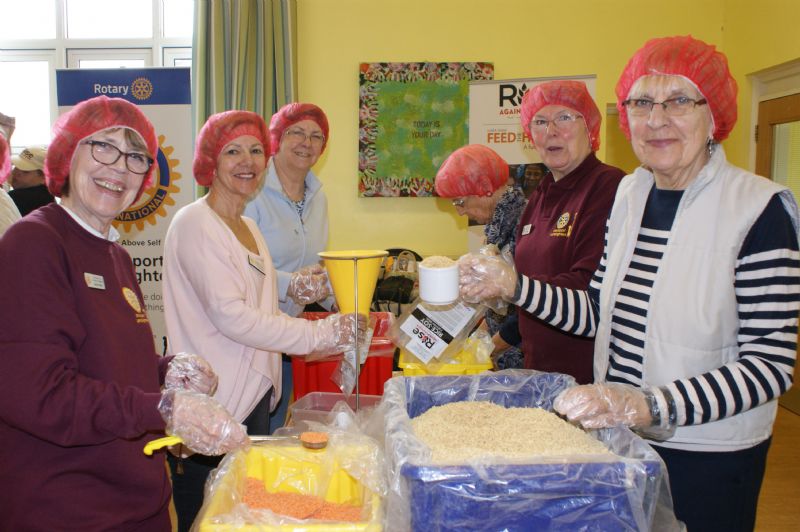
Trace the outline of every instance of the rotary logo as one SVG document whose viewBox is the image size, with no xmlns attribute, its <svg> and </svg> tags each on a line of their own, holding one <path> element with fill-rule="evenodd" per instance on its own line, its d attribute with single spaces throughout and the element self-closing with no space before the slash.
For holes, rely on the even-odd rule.
<svg viewBox="0 0 800 532">
<path fill-rule="evenodd" d="M 127 287 L 123 287 L 122 290 L 123 295 L 128 304 L 133 308 L 136 313 L 141 313 L 142 309 L 139 300 L 134 291 Z"/>
<path fill-rule="evenodd" d="M 152 95 L 153 91 L 153 86 L 151 82 L 147 78 L 139 77 L 134 80 L 131 84 L 131 95 L 138 100 L 142 101 L 148 99 Z"/>
<path fill-rule="evenodd" d="M 558 229 L 562 229 L 568 225 L 570 218 L 570 213 L 568 212 L 564 212 L 559 218 L 557 222 L 556 227 Z"/>
<path fill-rule="evenodd" d="M 134 225 L 140 231 L 144 229 L 145 220 L 151 225 L 156 225 L 158 216 L 164 217 L 168 216 L 164 205 L 174 205 L 176 201 L 169 195 L 178 193 L 181 189 L 173 183 L 182 177 L 175 169 L 180 161 L 169 158 L 174 151 L 174 147 L 164 145 L 164 136 L 159 134 L 159 147 L 156 164 L 157 168 L 154 174 L 153 185 L 144 191 L 138 203 L 132 206 L 127 210 L 122 212 L 113 222 L 117 229 L 122 225 L 122 232 L 129 233 Z"/>
</svg>

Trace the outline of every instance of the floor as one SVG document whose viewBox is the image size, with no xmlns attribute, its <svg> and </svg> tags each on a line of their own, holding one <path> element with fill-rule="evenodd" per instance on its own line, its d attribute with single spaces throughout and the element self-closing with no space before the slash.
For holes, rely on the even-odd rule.
<svg viewBox="0 0 800 532">
<path fill-rule="evenodd" d="M 760 495 L 755 532 L 780 532 L 796 530 L 800 527 L 800 416 L 787 408 L 779 407 L 773 431 L 773 439 L 769 452 L 766 472 Z"/>
</svg>

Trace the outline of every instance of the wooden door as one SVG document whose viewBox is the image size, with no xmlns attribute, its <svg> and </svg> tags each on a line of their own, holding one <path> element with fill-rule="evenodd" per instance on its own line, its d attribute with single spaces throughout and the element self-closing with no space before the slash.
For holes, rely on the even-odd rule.
<svg viewBox="0 0 800 532">
<path fill-rule="evenodd" d="M 765 101 L 759 104 L 756 157 L 756 173 L 774 180 L 789 187 L 794 193 L 800 204 L 800 94 L 788 96 Z M 800 415 L 800 370 L 795 368 L 795 386 L 781 398 L 781 404 Z M 800 348 L 797 356 L 800 360 Z"/>
</svg>

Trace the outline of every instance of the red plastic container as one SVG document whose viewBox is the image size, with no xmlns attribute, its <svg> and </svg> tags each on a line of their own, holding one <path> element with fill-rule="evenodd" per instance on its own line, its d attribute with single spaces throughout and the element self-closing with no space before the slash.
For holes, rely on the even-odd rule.
<svg viewBox="0 0 800 532">
<path fill-rule="evenodd" d="M 374 312 L 369 314 L 377 319 L 366 362 L 361 367 L 359 378 L 359 393 L 369 395 L 382 395 L 385 382 L 392 376 L 393 364 L 393 357 L 395 346 L 387 336 L 388 331 L 394 318 L 393 314 L 389 312 Z M 341 393 L 341 389 L 330 379 L 338 364 L 339 359 L 335 358 L 329 360 L 308 362 L 302 357 L 291 357 L 293 377 L 293 391 L 295 400 L 315 391 Z M 326 312 L 305 312 L 300 316 L 306 319 L 313 320 L 323 319 L 332 313 Z"/>
</svg>

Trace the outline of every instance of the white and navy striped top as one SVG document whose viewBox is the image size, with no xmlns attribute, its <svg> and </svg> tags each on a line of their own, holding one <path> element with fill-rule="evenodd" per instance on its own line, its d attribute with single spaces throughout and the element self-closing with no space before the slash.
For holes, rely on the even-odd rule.
<svg viewBox="0 0 800 532">
<path fill-rule="evenodd" d="M 751 229 L 738 254 L 735 271 L 735 287 L 740 325 L 738 334 L 739 360 L 706 373 L 675 381 L 664 386 L 674 398 L 678 425 L 695 425 L 731 416 L 764 403 L 784 393 L 791 385 L 797 342 L 797 305 L 800 298 L 800 252 L 792 223 L 778 196 L 774 196 Z M 625 383 L 641 387 L 645 334 L 651 291 L 683 191 L 657 190 L 654 186 L 648 198 L 635 250 L 612 313 L 609 368 L 606 377 L 608 381 Z M 587 291 L 564 289 L 521 276 L 518 295 L 522 308 L 539 318 L 566 331 L 583 336 L 594 336 L 598 317 L 599 290 L 605 273 L 606 257 L 605 252 Z"/>
</svg>

